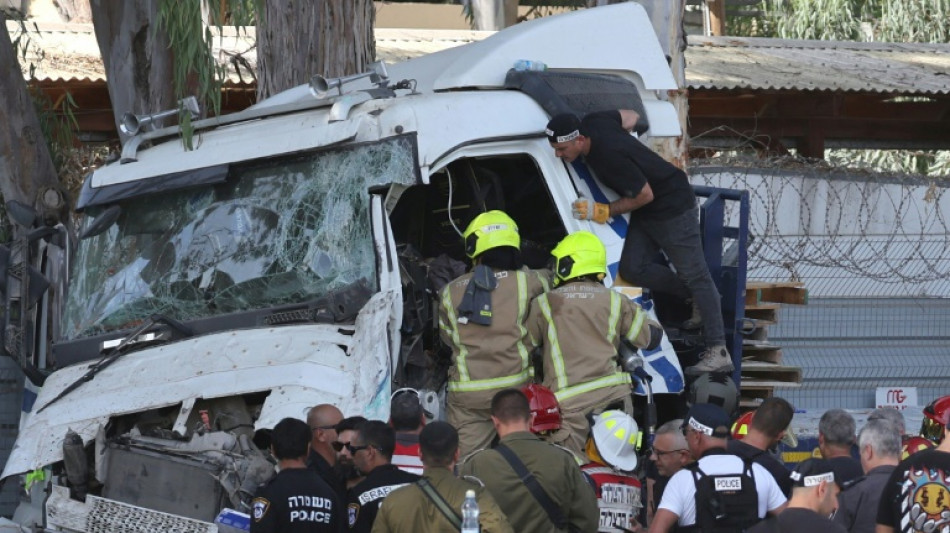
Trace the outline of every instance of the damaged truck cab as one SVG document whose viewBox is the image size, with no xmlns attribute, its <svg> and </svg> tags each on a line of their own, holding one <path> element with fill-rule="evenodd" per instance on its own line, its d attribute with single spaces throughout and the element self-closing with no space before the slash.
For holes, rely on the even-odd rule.
<svg viewBox="0 0 950 533">
<path fill-rule="evenodd" d="M 601 225 L 573 220 L 569 205 L 580 195 L 609 200 L 617 197 L 581 164 L 566 165 L 555 157 L 542 129 L 552 114 L 633 107 L 643 115 L 637 131 L 647 138 L 681 134 L 674 107 L 656 96 L 677 87 L 644 10 L 634 2 L 525 22 L 481 41 L 373 71 L 371 75 L 332 80 L 315 77 L 311 84 L 286 91 L 243 112 L 194 122 L 193 150 L 184 149 L 177 126 L 140 133 L 126 143 L 121 158 L 90 175 L 76 206 L 85 216 L 70 267 L 68 297 L 57 322 L 58 338 L 38 366 L 51 370 L 24 418 L 18 440 L 4 468 L 3 478 L 30 479 L 29 497 L 14 519 L 29 531 L 117 531 L 133 523 L 138 530 L 216 531 L 215 519 L 224 508 L 245 512 L 256 486 L 271 475 L 266 430 L 285 417 L 304 418 L 310 406 L 330 402 L 347 414 L 387 420 L 391 389 L 408 385 L 424 390 L 428 410 L 438 416 L 446 362 L 433 317 L 434 291 L 465 268 L 460 232 L 479 211 L 502 208 L 519 224 L 527 266 L 543 268 L 554 245 L 569 232 L 584 229 L 597 233 L 607 246 L 611 277 L 615 274 L 627 221 Z M 675 355 L 666 341 L 652 358 L 673 369 L 653 385 L 660 392 L 680 392 L 683 383 Z M 538 72 L 511 69 L 521 59 L 544 62 L 549 69 Z"/>
</svg>

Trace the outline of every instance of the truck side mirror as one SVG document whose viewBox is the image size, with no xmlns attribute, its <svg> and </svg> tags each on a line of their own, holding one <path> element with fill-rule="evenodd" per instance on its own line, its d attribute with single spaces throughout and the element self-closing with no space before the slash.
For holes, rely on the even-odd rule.
<svg viewBox="0 0 950 533">
<path fill-rule="evenodd" d="M 30 206 L 16 200 L 9 200 L 5 205 L 7 212 L 17 225 L 27 228 L 31 228 L 34 224 L 37 218 L 37 212 Z"/>
<path fill-rule="evenodd" d="M 82 232 L 79 236 L 80 240 L 99 235 L 113 225 L 121 214 L 122 211 L 120 205 L 112 205 L 104 210 L 98 215 L 94 219 Z"/>
</svg>

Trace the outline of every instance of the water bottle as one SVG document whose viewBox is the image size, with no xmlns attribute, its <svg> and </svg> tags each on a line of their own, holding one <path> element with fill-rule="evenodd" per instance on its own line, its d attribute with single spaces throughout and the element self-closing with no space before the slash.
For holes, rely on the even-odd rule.
<svg viewBox="0 0 950 533">
<path fill-rule="evenodd" d="M 468 490 L 465 495 L 465 499 L 461 507 L 462 513 L 462 518 L 461 533 L 479 533 L 479 510 L 474 490 Z"/>
<path fill-rule="evenodd" d="M 514 63 L 513 68 L 517 71 L 543 71 L 547 70 L 547 65 L 541 61 L 521 59 Z"/>
</svg>

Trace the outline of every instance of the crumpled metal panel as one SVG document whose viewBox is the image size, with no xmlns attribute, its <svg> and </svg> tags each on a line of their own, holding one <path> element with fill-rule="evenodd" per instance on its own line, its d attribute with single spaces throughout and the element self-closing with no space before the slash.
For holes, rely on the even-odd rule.
<svg viewBox="0 0 950 533">
<path fill-rule="evenodd" d="M 869 43 L 834 41 L 791 40 L 759 38 L 688 36 L 686 75 L 689 89 L 767 89 L 919 94 L 950 94 L 950 44 L 894 43 Z"/>
<path fill-rule="evenodd" d="M 67 396 L 41 412 L 34 411 L 27 417 L 1 477 L 22 473 L 62 459 L 62 437 L 71 429 L 88 443 L 111 417 L 174 405 L 190 398 L 216 398 L 271 390 L 254 425 L 256 429 L 272 427 L 284 417 L 305 418 L 308 408 L 321 403 L 333 403 L 348 415 L 360 414 L 372 419 L 388 419 L 390 349 L 388 335 L 390 319 L 397 297 L 392 290 L 375 294 L 358 315 L 355 327 L 317 324 L 231 331 L 194 338 L 127 354 Z M 60 370 L 48 378 L 35 405 L 42 406 L 88 370 L 88 365 L 82 364 Z"/>
</svg>

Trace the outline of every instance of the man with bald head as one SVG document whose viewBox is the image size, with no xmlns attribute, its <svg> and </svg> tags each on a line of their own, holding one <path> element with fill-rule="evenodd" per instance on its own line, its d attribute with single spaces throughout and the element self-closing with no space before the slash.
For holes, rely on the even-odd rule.
<svg viewBox="0 0 950 533">
<path fill-rule="evenodd" d="M 311 450 L 307 460 L 308 468 L 318 473 L 323 480 L 340 496 L 342 502 L 346 501 L 346 490 L 344 481 L 338 477 L 333 468 L 336 462 L 336 454 L 331 444 L 338 439 L 335 427 L 343 418 L 341 411 L 336 407 L 330 404 L 320 404 L 310 409 L 307 416 L 307 422 L 311 431 Z"/>
</svg>

